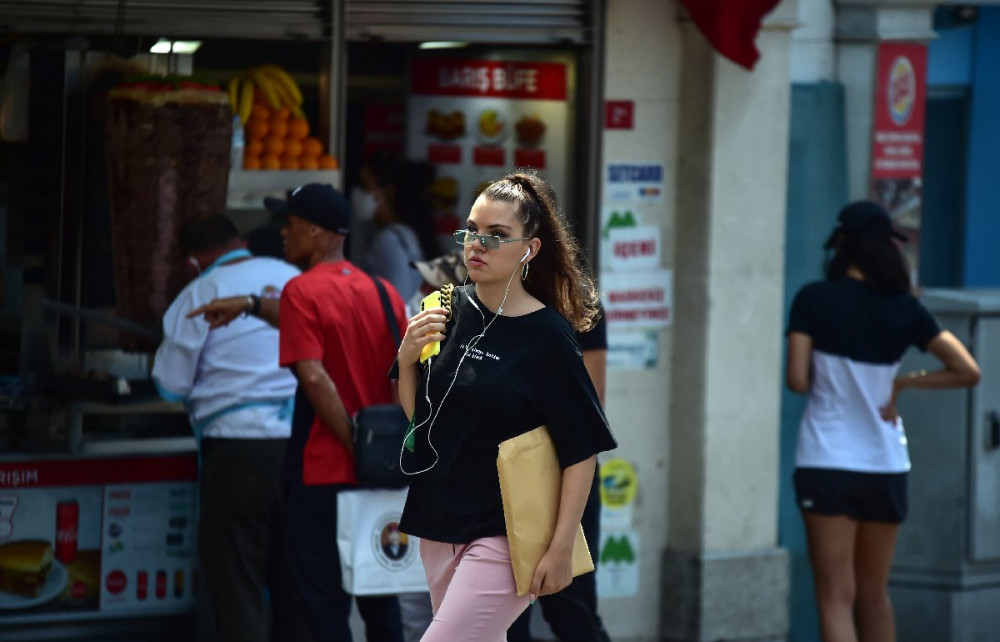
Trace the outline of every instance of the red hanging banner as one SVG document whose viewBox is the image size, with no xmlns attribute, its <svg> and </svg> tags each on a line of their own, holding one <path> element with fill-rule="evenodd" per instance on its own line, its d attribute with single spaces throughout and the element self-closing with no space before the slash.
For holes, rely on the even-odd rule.
<svg viewBox="0 0 1000 642">
<path fill-rule="evenodd" d="M 884 43 L 879 46 L 875 95 L 874 126 L 872 145 L 872 177 L 876 179 L 885 178 L 905 178 L 920 177 L 922 173 L 923 141 L 926 92 L 927 49 L 925 45 L 909 43 Z"/>
<path fill-rule="evenodd" d="M 913 283 L 918 282 L 922 209 L 922 176 L 926 94 L 927 48 L 924 44 L 887 42 L 879 45 L 876 67 L 872 140 L 871 146 L 870 197 L 881 204 L 889 213 L 895 225 L 909 240 L 901 249 L 909 262 Z"/>
<path fill-rule="evenodd" d="M 695 24 L 720 54 L 751 71 L 760 55 L 755 43 L 763 18 L 775 8 L 780 0 L 681 0 L 682 4 L 687 8 Z"/>
</svg>

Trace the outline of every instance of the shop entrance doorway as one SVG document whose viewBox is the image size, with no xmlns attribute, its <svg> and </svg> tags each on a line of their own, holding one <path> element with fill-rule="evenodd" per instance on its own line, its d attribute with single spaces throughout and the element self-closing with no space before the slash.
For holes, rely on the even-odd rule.
<svg viewBox="0 0 1000 642">
<path fill-rule="evenodd" d="M 965 229 L 965 209 L 968 112 L 969 106 L 966 91 L 961 88 L 951 91 L 936 91 L 933 87 L 928 97 L 925 136 L 922 241 L 920 260 L 920 285 L 926 287 L 960 287 L 963 283 L 963 260 Z"/>
</svg>

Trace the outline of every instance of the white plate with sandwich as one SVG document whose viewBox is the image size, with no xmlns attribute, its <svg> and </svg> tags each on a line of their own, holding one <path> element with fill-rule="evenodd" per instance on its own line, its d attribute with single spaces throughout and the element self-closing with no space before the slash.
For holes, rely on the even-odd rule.
<svg viewBox="0 0 1000 642">
<path fill-rule="evenodd" d="M 48 601 L 59 595 L 68 583 L 68 571 L 60 562 L 53 559 L 52 545 L 48 542 L 40 540 L 21 540 L 0 545 L 0 609 L 25 609 Z"/>
<path fill-rule="evenodd" d="M 503 142 L 507 135 L 507 120 L 506 115 L 499 110 L 495 109 L 486 109 L 480 113 L 476 130 L 476 136 L 481 143 L 485 145 L 497 145 Z"/>
</svg>

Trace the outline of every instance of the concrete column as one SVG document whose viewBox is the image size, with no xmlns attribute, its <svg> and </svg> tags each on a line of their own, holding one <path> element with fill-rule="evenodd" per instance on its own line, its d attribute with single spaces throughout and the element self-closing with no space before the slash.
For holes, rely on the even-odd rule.
<svg viewBox="0 0 1000 642">
<path fill-rule="evenodd" d="M 756 42 L 763 56 L 751 73 L 716 54 L 695 26 L 682 17 L 682 49 L 677 186 L 676 282 L 670 454 L 669 543 L 663 566 L 663 638 L 674 641 L 731 640 L 780 640 L 787 634 L 787 556 L 777 545 L 778 464 L 784 250 L 790 86 L 789 54 L 797 1 L 785 0 L 769 17 Z"/>
<path fill-rule="evenodd" d="M 935 37 L 932 29 L 934 4 L 927 1 L 891 2 L 887 0 L 841 0 L 838 4 L 836 23 L 838 81 L 844 85 L 845 95 L 849 195 L 851 200 L 869 198 L 871 148 L 876 88 L 875 81 L 878 46 L 881 41 L 925 42 Z"/>
<path fill-rule="evenodd" d="M 612 457 L 628 460 L 635 468 L 638 482 L 631 528 L 638 536 L 636 593 L 619 597 L 601 596 L 599 610 L 614 641 L 647 642 L 659 640 L 660 608 L 660 560 L 667 543 L 669 423 L 672 327 L 657 331 L 656 364 L 652 367 L 608 370 L 607 413 L 620 447 L 613 454 L 601 455 L 602 462 Z M 674 3 L 661 0 L 607 0 L 605 17 L 604 98 L 608 100 L 626 100 L 634 102 L 634 129 L 602 131 L 602 169 L 611 163 L 624 161 L 659 162 L 664 166 L 666 188 L 669 193 L 676 175 L 680 60 L 680 47 Z M 663 245 L 661 261 L 664 268 L 674 268 L 675 202 L 667 196 L 658 202 L 630 203 L 640 224 L 659 227 Z M 611 327 L 609 340 L 613 347 L 621 333 L 627 336 L 635 332 Z M 612 532 L 605 525 L 604 534 Z"/>
</svg>

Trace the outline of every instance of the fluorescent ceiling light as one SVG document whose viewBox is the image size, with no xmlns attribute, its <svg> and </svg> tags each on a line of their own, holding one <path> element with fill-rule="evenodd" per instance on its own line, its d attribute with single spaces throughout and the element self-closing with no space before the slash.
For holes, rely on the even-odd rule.
<svg viewBox="0 0 1000 642">
<path fill-rule="evenodd" d="M 429 41 L 420 43 L 419 48 L 422 49 L 436 49 L 457 48 L 468 47 L 470 43 L 461 41 Z"/>
<path fill-rule="evenodd" d="M 152 53 L 163 54 L 167 54 L 171 53 L 178 54 L 192 54 L 196 52 L 203 42 L 199 41 L 172 41 L 162 38 L 152 45 L 149 51 Z"/>
<path fill-rule="evenodd" d="M 193 54 L 199 49 L 202 44 L 202 41 L 174 41 L 173 43 L 172 52 L 179 54 Z"/>
</svg>

